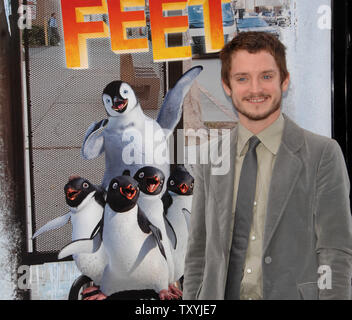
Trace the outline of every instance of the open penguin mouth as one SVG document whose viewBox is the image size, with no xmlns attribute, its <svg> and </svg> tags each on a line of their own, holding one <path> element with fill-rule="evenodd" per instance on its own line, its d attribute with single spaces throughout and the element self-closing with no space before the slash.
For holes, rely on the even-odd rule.
<svg viewBox="0 0 352 320">
<path fill-rule="evenodd" d="M 153 193 L 156 191 L 160 184 L 160 180 L 159 177 L 155 176 L 153 177 L 148 177 L 146 180 L 147 188 L 148 192 Z"/>
<path fill-rule="evenodd" d="M 67 199 L 71 200 L 72 201 L 76 200 L 76 199 L 81 192 L 81 191 L 73 189 L 74 188 L 68 188 L 66 192 L 66 195 Z"/>
<path fill-rule="evenodd" d="M 130 200 L 134 198 L 137 192 L 137 190 L 138 189 L 134 188 L 131 184 L 126 187 L 120 187 L 120 193 L 128 199 Z"/>
<path fill-rule="evenodd" d="M 181 192 L 183 194 L 187 193 L 188 189 L 189 189 L 188 185 L 184 183 L 183 183 L 179 185 L 178 184 L 178 188 Z"/>
<path fill-rule="evenodd" d="M 121 113 L 125 111 L 127 107 L 128 103 L 128 99 L 122 99 L 124 100 L 120 100 L 114 101 L 114 103 L 112 107 L 113 110 L 118 112 Z"/>
</svg>

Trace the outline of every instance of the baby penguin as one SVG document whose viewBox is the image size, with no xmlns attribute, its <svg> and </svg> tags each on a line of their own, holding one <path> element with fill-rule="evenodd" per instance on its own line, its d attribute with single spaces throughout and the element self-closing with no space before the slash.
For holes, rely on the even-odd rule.
<svg viewBox="0 0 352 320">
<path fill-rule="evenodd" d="M 165 177 L 162 171 L 157 168 L 149 166 L 145 166 L 137 171 L 134 177 L 136 181 L 138 181 L 141 192 L 138 202 L 138 204 L 152 223 L 160 229 L 163 238 L 162 242 L 164 246 L 168 265 L 169 291 L 177 298 L 182 297 L 182 292 L 173 285 L 175 281 L 174 270 L 174 264 L 172 252 L 172 247 L 176 246 L 177 239 L 173 229 L 169 222 L 165 217 L 163 203 L 161 199 L 162 191 L 165 180 Z"/>
<path fill-rule="evenodd" d="M 180 280 L 184 273 L 184 263 L 187 246 L 189 228 L 190 214 L 192 203 L 194 179 L 185 168 L 185 167 L 179 164 L 171 174 L 167 183 L 167 190 L 162 198 L 164 204 L 164 208 L 166 216 L 174 230 L 177 238 L 177 246 L 172 251 L 175 267 L 175 279 Z"/>
<path fill-rule="evenodd" d="M 99 186 L 95 186 L 88 180 L 78 176 L 71 176 L 64 188 L 66 202 L 71 210 L 67 214 L 50 221 L 42 227 L 33 235 L 33 239 L 41 234 L 50 230 L 58 228 L 66 224 L 70 219 L 72 226 L 72 241 L 89 238 L 96 227 L 102 219 L 105 203 L 105 190 Z M 92 279 L 95 285 L 99 285 L 107 261 L 107 257 L 102 247 L 102 249 L 92 254 L 81 254 L 73 255 L 73 258 L 79 270 L 85 275 Z"/>
</svg>

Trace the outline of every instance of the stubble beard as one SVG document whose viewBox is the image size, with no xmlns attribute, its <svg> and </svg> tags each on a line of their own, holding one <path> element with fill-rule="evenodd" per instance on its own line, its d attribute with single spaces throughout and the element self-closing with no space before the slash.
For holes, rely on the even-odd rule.
<svg viewBox="0 0 352 320">
<path fill-rule="evenodd" d="M 278 100 L 279 101 L 274 101 L 272 105 L 270 107 L 266 112 L 261 114 L 259 113 L 252 113 L 248 111 L 241 107 L 241 105 L 237 106 L 234 103 L 234 106 L 238 113 L 242 115 L 250 120 L 255 121 L 259 121 L 263 120 L 267 118 L 274 113 L 279 109 L 280 109 L 282 100 L 282 91 Z M 242 100 L 244 101 L 249 98 L 247 97 Z"/>
</svg>

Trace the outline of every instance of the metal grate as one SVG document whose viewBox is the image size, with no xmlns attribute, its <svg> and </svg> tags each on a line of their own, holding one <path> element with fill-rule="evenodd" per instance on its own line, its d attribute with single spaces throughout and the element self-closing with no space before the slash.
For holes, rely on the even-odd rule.
<svg viewBox="0 0 352 320">
<path fill-rule="evenodd" d="M 30 110 L 31 122 L 29 126 L 29 133 L 32 137 L 32 143 L 30 147 L 33 161 L 32 174 L 33 197 L 32 202 L 32 215 L 33 233 L 49 221 L 68 212 L 68 207 L 65 201 L 63 189 L 70 175 L 76 174 L 89 179 L 92 183 L 100 184 L 104 170 L 104 156 L 91 160 L 83 160 L 80 155 L 81 144 L 86 130 L 91 123 L 106 118 L 106 113 L 101 100 L 101 94 L 104 87 L 113 80 L 122 79 L 130 83 L 140 97 L 140 101 L 148 116 L 155 118 L 165 91 L 164 63 L 153 63 L 151 52 L 120 56 L 113 53 L 110 47 L 110 39 L 91 39 L 87 41 L 89 62 L 89 69 L 83 70 L 71 70 L 66 68 L 63 40 L 59 46 L 49 46 L 29 47 L 29 73 L 28 77 L 30 88 Z M 58 251 L 71 240 L 71 225 L 69 224 L 59 229 L 51 231 L 38 237 L 33 244 L 34 253 L 53 253 Z M 32 23 L 44 29 L 51 12 L 56 12 L 61 40 L 63 36 L 59 1 L 54 0 L 45 3 L 51 3 L 51 9 L 41 10 L 40 6 L 43 2 L 37 1 L 37 19 Z M 130 59 L 131 65 L 121 64 L 121 59 Z M 145 84 L 141 78 L 149 78 L 146 82 L 149 86 Z M 136 37 L 141 36 L 135 31 Z"/>
</svg>

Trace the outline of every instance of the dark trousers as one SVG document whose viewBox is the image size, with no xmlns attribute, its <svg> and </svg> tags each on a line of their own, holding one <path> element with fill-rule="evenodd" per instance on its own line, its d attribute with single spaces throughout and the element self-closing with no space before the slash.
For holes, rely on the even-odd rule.
<svg viewBox="0 0 352 320">
<path fill-rule="evenodd" d="M 58 29 L 55 27 L 49 27 L 49 44 L 51 45 L 55 45 L 59 43 L 60 41 L 60 36 L 58 32 Z"/>
</svg>

